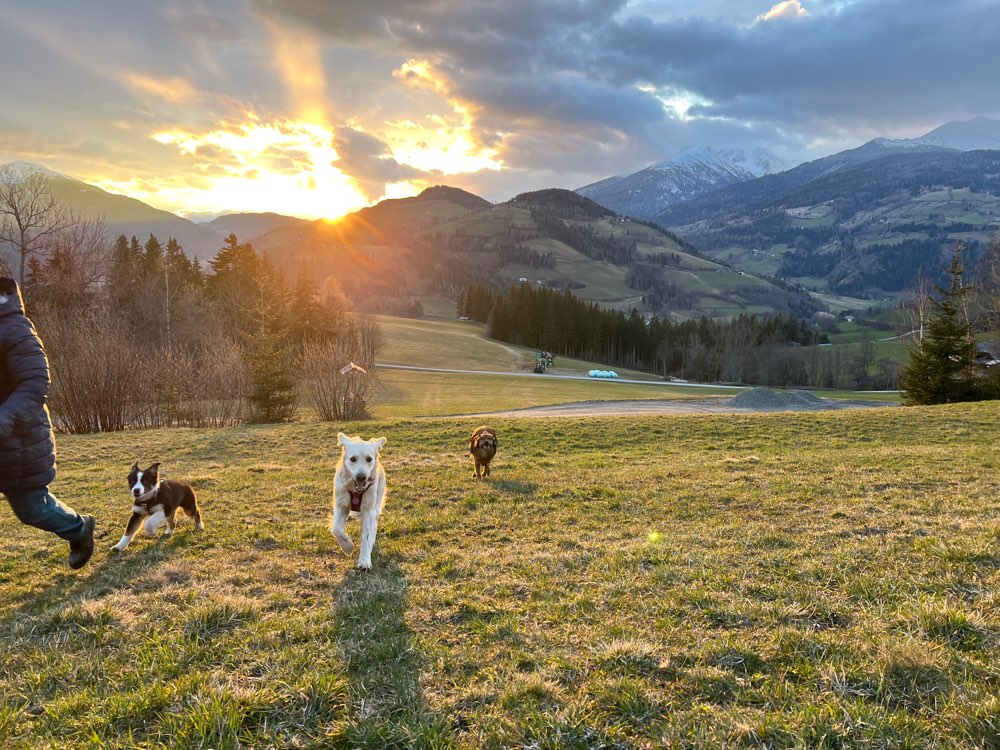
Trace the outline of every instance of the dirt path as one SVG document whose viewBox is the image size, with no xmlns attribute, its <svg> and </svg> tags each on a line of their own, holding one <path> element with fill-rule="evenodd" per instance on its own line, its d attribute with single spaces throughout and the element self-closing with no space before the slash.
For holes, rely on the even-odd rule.
<svg viewBox="0 0 1000 750">
<path fill-rule="evenodd" d="M 709 414 L 743 413 L 747 414 L 778 411 L 817 411 L 887 407 L 893 405 L 881 402 L 846 401 L 826 399 L 811 405 L 799 405 L 776 408 L 749 408 L 732 405 L 727 397 L 708 399 L 597 401 L 591 401 L 542 406 L 506 411 L 459 415 L 463 417 L 573 417 L 690 414 L 700 413 Z"/>
</svg>

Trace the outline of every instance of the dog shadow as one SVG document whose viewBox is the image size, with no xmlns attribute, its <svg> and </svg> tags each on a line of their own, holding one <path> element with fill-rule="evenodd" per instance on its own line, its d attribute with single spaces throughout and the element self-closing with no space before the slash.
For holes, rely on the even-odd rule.
<svg viewBox="0 0 1000 750">
<path fill-rule="evenodd" d="M 534 497 L 538 488 L 537 484 L 512 480 L 492 480 L 491 483 L 494 487 L 502 491 L 527 498 Z"/>
<path fill-rule="evenodd" d="M 0 631 L 10 623 L 22 621 L 25 617 L 43 618 L 65 607 L 68 602 L 75 602 L 81 599 L 98 599 L 130 587 L 135 579 L 151 568 L 161 564 L 171 558 L 173 550 L 182 543 L 174 538 L 165 539 L 161 537 L 133 551 L 117 554 L 110 552 L 107 541 L 113 535 L 105 531 L 95 538 L 95 550 L 91 561 L 81 571 L 73 571 L 67 567 L 54 573 L 47 585 L 39 586 L 7 603 L 6 610 L 0 620 Z M 55 563 L 39 563 L 45 565 L 65 565 L 65 559 Z"/>
<path fill-rule="evenodd" d="M 431 727 L 438 734 L 447 723 L 429 708 L 419 682 L 419 652 L 414 643 L 414 634 L 406 621 L 408 582 L 395 556 L 382 554 L 376 545 L 372 569 L 367 571 L 352 569 L 346 573 L 335 594 L 336 637 L 341 648 L 349 681 L 354 719 L 346 732 L 349 745 L 356 747 L 381 744 L 377 738 L 420 736 Z"/>
</svg>

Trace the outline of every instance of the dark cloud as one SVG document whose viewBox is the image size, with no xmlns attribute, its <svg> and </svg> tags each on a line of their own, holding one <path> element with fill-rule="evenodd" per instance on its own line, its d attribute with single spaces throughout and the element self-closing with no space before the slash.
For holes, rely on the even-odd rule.
<svg viewBox="0 0 1000 750">
<path fill-rule="evenodd" d="M 1000 19 L 993 0 L 956 0 L 946 3 L 905 0 L 861 0 L 851 3 L 802 2 L 808 16 L 751 23 L 770 3 L 714 2 L 712 15 L 695 15 L 688 4 L 645 2 L 631 6 L 618 1 L 446 0 L 357 4 L 316 0 L 261 0 L 257 6 L 301 22 L 334 38 L 388 45 L 402 56 L 424 56 L 448 76 L 456 96 L 477 106 L 484 130 L 508 127 L 523 141 L 527 136 L 551 148 L 564 141 L 567 126 L 604 146 L 628 141 L 635 153 L 655 150 L 661 155 L 689 144 L 697 132 L 744 141 L 751 132 L 759 144 L 792 152 L 818 136 L 889 128 L 883 135 L 910 134 L 916 122 L 933 125 L 951 118 L 997 113 Z M 688 113 L 696 121 L 672 124 L 656 93 L 692 95 L 698 103 Z M 517 149 L 509 148 L 503 156 L 520 161 Z"/>
<path fill-rule="evenodd" d="M 980 111 L 994 108 L 999 89 L 995 71 L 1000 69 L 1000 45 L 989 42 L 1000 36 L 1000 14 L 991 11 L 983 0 L 959 0 L 947 3 L 915 3 L 910 0 L 879 0 L 852 4 L 835 13 L 788 21 L 781 19 L 741 29 L 698 19 L 661 24 L 635 18 L 603 28 L 595 38 L 597 52 L 591 60 L 590 75 L 611 75 L 617 82 L 644 80 L 693 92 L 710 102 L 693 113 L 701 116 L 760 121 L 791 126 L 822 118 L 841 128 L 856 120 L 904 121 L 934 112 L 934 119 L 962 116 L 976 100 Z M 614 51 L 628 48 L 632 53 L 626 57 Z"/>
<path fill-rule="evenodd" d="M 431 181 L 441 178 L 439 174 L 424 172 L 402 164 L 393 159 L 387 145 L 372 135 L 349 127 L 341 127 L 336 130 L 333 144 L 340 158 L 333 164 L 339 169 L 352 177 L 366 196 L 370 199 L 376 199 L 383 194 L 387 183 L 409 180 Z"/>
</svg>

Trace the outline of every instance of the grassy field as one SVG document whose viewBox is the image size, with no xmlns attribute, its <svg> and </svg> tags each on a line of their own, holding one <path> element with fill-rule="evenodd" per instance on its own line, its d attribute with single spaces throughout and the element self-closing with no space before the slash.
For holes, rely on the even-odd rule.
<svg viewBox="0 0 1000 750">
<path fill-rule="evenodd" d="M 379 362 L 421 367 L 508 372 L 510 376 L 457 373 L 405 371 L 381 368 L 379 374 L 383 387 L 374 411 L 378 418 L 405 418 L 417 416 L 446 416 L 503 411 L 527 407 L 584 401 L 642 399 L 703 399 L 711 397 L 732 397 L 736 392 L 726 388 L 696 388 L 666 385 L 650 373 L 614 368 L 622 378 L 650 381 L 647 385 L 608 380 L 570 380 L 538 376 L 523 377 L 513 373 L 527 373 L 534 362 L 534 350 L 506 344 L 486 338 L 482 324 L 447 320 L 417 320 L 379 316 L 387 346 Z M 608 369 L 602 364 L 558 357 L 548 373 L 558 375 L 583 375 L 590 369 Z M 892 356 L 902 350 L 896 341 L 877 344 L 877 356 Z M 861 397 L 856 391 L 815 391 L 826 398 L 855 399 Z M 899 402 L 898 392 L 883 395 L 863 394 L 865 399 Z M 305 410 L 303 419 L 312 419 L 311 411 Z"/>
<path fill-rule="evenodd" d="M 377 361 L 384 363 L 426 367 L 512 372 L 529 370 L 534 362 L 534 354 L 528 350 L 485 338 L 483 325 L 472 321 L 423 320 L 383 316 L 375 316 L 380 325 L 387 346 Z"/>
<path fill-rule="evenodd" d="M 376 316 L 385 338 L 386 347 L 379 359 L 380 363 L 449 369 L 509 372 L 530 372 L 535 362 L 535 350 L 487 338 L 483 324 L 472 321 L 437 319 L 419 320 L 386 316 Z M 607 365 L 564 357 L 557 357 L 554 366 L 548 371 L 557 374 L 582 374 L 591 369 L 607 369 Z M 660 378 L 649 373 L 623 368 L 614 368 L 622 377 L 654 381 Z"/>
<path fill-rule="evenodd" d="M 415 416 L 445 416 L 502 411 L 537 406 L 586 401 L 669 399 L 704 399 L 710 397 L 732 397 L 737 393 L 733 389 L 715 388 L 694 388 L 656 384 L 623 383 L 610 380 L 573 380 L 549 378 L 542 376 L 508 376 L 404 371 L 383 369 L 378 372 L 384 389 L 374 412 L 380 418 L 405 418 Z"/>
<path fill-rule="evenodd" d="M 971 405 L 850 412 L 541 421 L 496 420 L 502 446 L 490 482 L 475 482 L 465 448 L 473 422 L 460 420 L 161 431 L 61 438 L 58 495 L 98 517 L 99 548 L 91 565 L 78 573 L 65 567 L 66 545 L 7 516 L 0 528 L 0 738 L 3 748 L 508 748 L 800 747 L 995 748 L 1000 744 L 1000 427 L 996 402 Z M 391 491 L 371 573 L 358 573 L 326 529 L 336 429 L 389 436 L 384 453 Z M 128 515 L 123 476 L 135 459 L 163 459 L 166 477 L 191 479 L 199 491 L 207 528 L 198 534 L 186 520 L 171 539 L 137 539 L 121 557 L 108 554 Z"/>
</svg>

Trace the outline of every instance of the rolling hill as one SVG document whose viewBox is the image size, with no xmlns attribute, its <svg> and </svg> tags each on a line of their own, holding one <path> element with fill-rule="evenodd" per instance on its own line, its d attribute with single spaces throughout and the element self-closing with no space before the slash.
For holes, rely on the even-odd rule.
<svg viewBox="0 0 1000 750">
<path fill-rule="evenodd" d="M 458 189 L 437 187 L 412 198 L 385 201 L 334 223 L 321 222 L 275 229 L 254 240 L 255 247 L 289 270 L 307 266 L 318 278 L 334 277 L 357 307 L 382 312 L 401 312 L 407 298 L 428 293 L 454 297 L 466 286 L 479 280 L 496 285 L 525 282 L 571 291 L 581 298 L 622 310 L 636 309 L 680 318 L 735 315 L 809 308 L 812 303 L 802 293 L 739 272 L 699 254 L 694 247 L 658 227 L 625 218 L 573 192 L 553 189 L 522 194 L 497 206 Z"/>
<path fill-rule="evenodd" d="M 299 226 L 311 223 L 307 220 L 269 212 L 265 213 L 237 213 L 224 215 L 200 225 L 211 229 L 216 233 L 224 237 L 232 233 L 243 239 L 250 240 L 280 227 Z"/>
<path fill-rule="evenodd" d="M 143 242 L 152 234 L 164 241 L 171 237 L 176 238 L 190 256 L 205 259 L 213 256 L 221 246 L 223 236 L 210 228 L 185 219 L 167 211 L 156 209 L 141 201 L 125 196 L 113 194 L 78 180 L 60 175 L 54 175 L 49 180 L 51 192 L 60 202 L 84 215 L 94 217 L 103 216 L 109 235 L 113 237 L 121 234 L 138 237 Z"/>
</svg>

